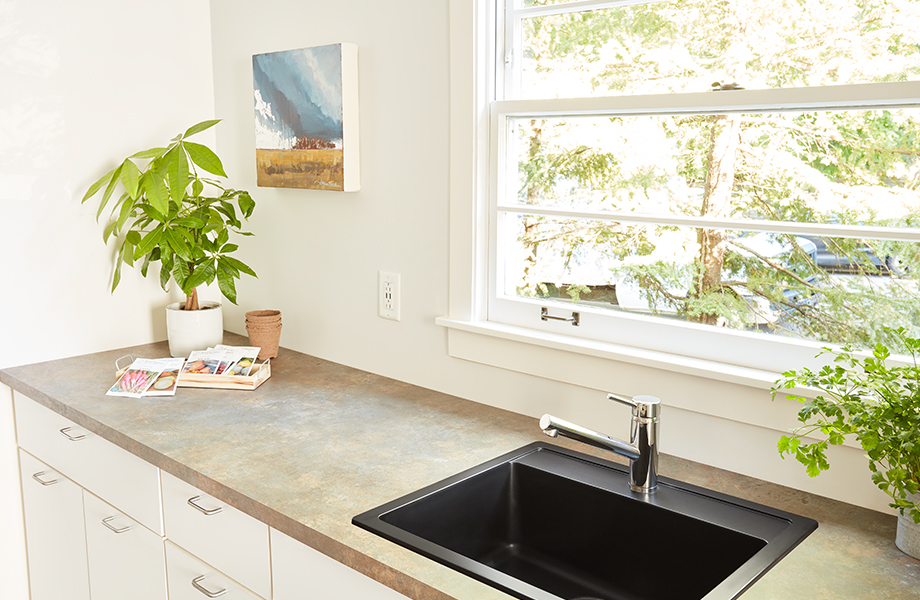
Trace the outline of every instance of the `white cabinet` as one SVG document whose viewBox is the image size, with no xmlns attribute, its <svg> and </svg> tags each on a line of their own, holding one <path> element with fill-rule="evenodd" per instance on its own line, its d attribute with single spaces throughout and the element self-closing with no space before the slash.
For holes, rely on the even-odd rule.
<svg viewBox="0 0 920 600">
<path fill-rule="evenodd" d="M 260 597 L 247 590 L 222 573 L 183 550 L 171 542 L 166 541 L 166 550 L 169 593 L 169 600 L 203 600 L 220 597 L 225 600 L 261 600 Z"/>
<path fill-rule="evenodd" d="M 25 523 L 27 534 L 28 566 L 32 600 L 89 600 L 86 547 L 84 529 L 82 489 L 64 476 L 20 449 L 20 465 Z"/>
<path fill-rule="evenodd" d="M 161 478 L 167 538 L 194 555 L 263 597 L 271 598 L 271 575 L 268 525 L 206 494 L 195 487 L 163 471 Z"/>
<path fill-rule="evenodd" d="M 161 518 L 158 469 L 146 461 L 77 425 L 68 419 L 17 392 L 14 399 L 19 446 L 60 472 L 85 489 L 89 490 L 159 534 L 163 531 Z"/>
<path fill-rule="evenodd" d="M 167 596 L 158 468 L 81 427 L 68 419 L 20 394 L 14 393 L 15 418 L 21 458 L 20 470 L 24 485 L 30 484 L 23 494 L 28 563 L 32 600 L 125 600 L 166 600 Z M 52 494 L 42 494 L 42 486 Z"/>
<path fill-rule="evenodd" d="M 229 600 L 338 600 L 346 597 L 367 600 L 406 600 L 406 597 L 326 556 L 150 464 L 19 393 L 14 393 L 15 417 L 18 438 L 32 600 L 203 600 L 220 597 Z"/>
<path fill-rule="evenodd" d="M 407 600 L 407 597 L 321 553 L 274 529 L 271 529 L 273 600 L 335 600 L 357 598 L 364 600 Z"/>
<path fill-rule="evenodd" d="M 163 600 L 167 597 L 164 546 L 162 538 L 139 523 L 88 492 L 84 491 L 84 504 L 87 550 L 90 586 L 93 600 Z"/>
</svg>

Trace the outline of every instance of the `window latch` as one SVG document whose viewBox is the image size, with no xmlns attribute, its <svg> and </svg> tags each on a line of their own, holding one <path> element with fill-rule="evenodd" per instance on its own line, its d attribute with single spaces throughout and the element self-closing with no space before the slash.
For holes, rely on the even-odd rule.
<svg viewBox="0 0 920 600">
<path fill-rule="evenodd" d="M 547 307 L 541 307 L 541 320 L 543 321 L 554 320 L 566 322 L 571 322 L 573 326 L 580 326 L 580 316 L 579 312 L 572 312 L 572 317 L 564 317 L 549 315 Z"/>
</svg>

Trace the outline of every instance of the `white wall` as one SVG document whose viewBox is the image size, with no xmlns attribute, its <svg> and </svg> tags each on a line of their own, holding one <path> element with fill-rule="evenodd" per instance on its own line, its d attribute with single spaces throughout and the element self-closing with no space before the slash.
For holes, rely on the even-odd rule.
<svg viewBox="0 0 920 600">
<path fill-rule="evenodd" d="M 126 272 L 114 296 L 109 292 L 113 245 L 102 244 L 102 225 L 95 222 L 96 204 L 79 204 L 87 187 L 129 153 L 164 143 L 191 124 L 214 116 L 208 0 L 165 0 L 154 5 L 130 4 L 116 0 L 42 0 L 0 0 L 0 247 L 3 262 L 0 307 L 0 368 L 161 339 L 166 335 L 163 308 L 168 302 L 154 278 L 146 281 L 135 272 Z"/>
<path fill-rule="evenodd" d="M 242 253 L 261 278 L 241 282 L 240 307 L 227 310 L 224 327 L 244 334 L 243 312 L 259 308 L 279 308 L 283 315 L 283 346 L 419 385 L 533 416 L 548 412 L 621 436 L 628 435 L 628 410 L 607 402 L 602 390 L 660 395 L 664 402 L 662 451 L 880 510 L 887 510 L 887 497 L 873 487 L 860 449 L 844 448 L 832 453 L 832 471 L 810 480 L 797 462 L 778 458 L 774 444 L 782 432 L 795 425 L 795 406 L 780 399 L 773 403 L 767 390 L 619 363 L 594 367 L 589 357 L 553 356 L 572 373 L 586 373 L 569 384 L 448 357 L 446 330 L 433 322 L 436 317 L 448 314 L 449 221 L 450 171 L 450 34 L 450 9 L 469 5 L 471 0 L 354 0 L 320 1 L 269 0 L 227 3 L 214 0 L 211 7 L 216 111 L 234 124 L 218 131 L 218 145 L 230 176 L 253 193 L 258 205 L 250 226 L 258 237 L 241 241 Z M 361 168 L 362 190 L 354 193 L 256 187 L 251 64 L 251 55 L 338 42 L 354 42 L 359 48 Z M 402 321 L 394 322 L 376 317 L 377 272 L 396 271 L 402 275 Z M 530 353 L 523 345 L 507 344 L 507 352 Z"/>
<path fill-rule="evenodd" d="M 154 280 L 146 281 L 134 272 L 126 272 L 114 296 L 109 293 L 112 250 L 102 244 L 102 225 L 95 223 L 95 206 L 79 204 L 85 189 L 120 159 L 140 149 L 160 145 L 191 124 L 214 116 L 208 0 L 160 0 L 154 4 L 128 3 L 118 0 L 0 0 L 0 258 L 0 368 L 153 341 L 165 338 L 164 306 L 170 301 Z M 9 389 L 0 385 L 0 489 L 0 599 L 17 600 L 25 597 L 26 589 L 15 456 L 12 452 Z"/>
</svg>

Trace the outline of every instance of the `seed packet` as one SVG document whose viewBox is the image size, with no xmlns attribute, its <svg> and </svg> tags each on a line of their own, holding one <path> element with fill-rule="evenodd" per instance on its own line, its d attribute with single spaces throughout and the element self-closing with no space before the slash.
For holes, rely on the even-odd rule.
<svg viewBox="0 0 920 600">
<path fill-rule="evenodd" d="M 171 396 L 175 395 L 179 375 L 185 361 L 185 358 L 172 358 L 168 359 L 156 359 L 162 366 L 162 370 L 151 385 L 144 394 L 144 396 Z"/>
<path fill-rule="evenodd" d="M 106 395 L 140 398 L 143 394 L 154 382 L 163 369 L 156 362 L 149 359 L 136 359 L 109 390 Z"/>
<path fill-rule="evenodd" d="M 227 368 L 220 373 L 224 375 L 239 375 L 246 376 L 250 375 L 252 367 L 256 362 L 260 347 L 238 347 L 219 345 L 214 350 L 223 350 L 224 354 L 224 359 L 227 363 Z"/>
</svg>

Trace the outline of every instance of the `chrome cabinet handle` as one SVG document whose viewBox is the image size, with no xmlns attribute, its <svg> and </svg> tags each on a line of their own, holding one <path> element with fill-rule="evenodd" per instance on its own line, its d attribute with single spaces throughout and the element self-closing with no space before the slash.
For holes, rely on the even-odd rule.
<svg viewBox="0 0 920 600">
<path fill-rule="evenodd" d="M 54 484 L 58 482 L 58 479 L 45 480 L 41 479 L 41 476 L 45 475 L 47 471 L 40 471 L 33 474 L 32 478 L 39 483 L 44 486 L 49 486 Z"/>
<path fill-rule="evenodd" d="M 201 499 L 200 494 L 188 499 L 187 503 L 201 512 L 206 515 L 211 515 L 219 513 L 222 511 L 222 507 L 220 506 L 210 509 L 204 507 L 196 503 L 196 501 Z"/>
<path fill-rule="evenodd" d="M 104 525 L 112 531 L 117 534 L 123 533 L 131 529 L 131 526 L 129 525 L 119 528 L 117 528 L 109 523 L 117 517 L 117 515 L 113 515 L 102 520 L 102 524 Z"/>
<path fill-rule="evenodd" d="M 74 429 L 74 427 L 66 427 L 62 429 L 61 428 L 60 433 L 65 436 L 68 440 L 73 441 L 78 441 L 82 440 L 86 438 L 86 434 L 71 435 L 67 432 Z"/>
<path fill-rule="evenodd" d="M 217 598 L 227 593 L 226 587 L 216 591 L 209 590 L 199 583 L 206 578 L 206 575 L 202 575 L 192 580 L 192 586 L 199 591 L 209 598 Z"/>
</svg>

